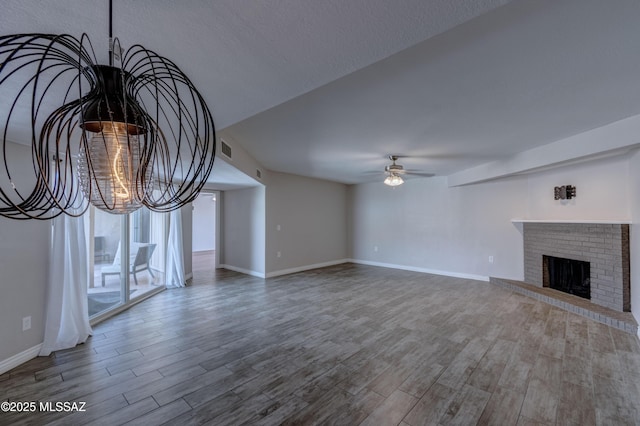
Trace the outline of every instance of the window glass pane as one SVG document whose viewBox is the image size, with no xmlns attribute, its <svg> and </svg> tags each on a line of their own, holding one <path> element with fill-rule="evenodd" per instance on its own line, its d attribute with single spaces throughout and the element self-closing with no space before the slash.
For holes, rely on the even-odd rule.
<svg viewBox="0 0 640 426">
<path fill-rule="evenodd" d="M 156 213 L 144 208 L 130 214 L 130 283 L 130 299 L 142 296 L 146 293 L 165 284 L 165 262 L 167 213 Z"/>
<path fill-rule="evenodd" d="M 90 240 L 86 243 L 89 249 L 90 274 L 88 288 L 88 308 L 90 318 L 124 303 L 123 291 L 124 283 L 123 269 L 127 267 L 121 262 L 121 243 L 120 238 L 122 231 L 122 216 L 109 214 L 98 209 L 92 208 L 90 214 L 85 215 L 85 225 L 90 230 L 86 234 Z"/>
</svg>

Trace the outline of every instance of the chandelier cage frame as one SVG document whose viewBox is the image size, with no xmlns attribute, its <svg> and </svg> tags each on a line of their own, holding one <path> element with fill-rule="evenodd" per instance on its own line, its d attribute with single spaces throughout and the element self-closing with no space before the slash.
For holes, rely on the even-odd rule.
<svg viewBox="0 0 640 426">
<path fill-rule="evenodd" d="M 47 220 L 62 214 L 80 217 L 92 204 L 107 212 L 125 214 L 144 206 L 155 212 L 167 212 L 177 209 L 194 200 L 205 184 L 212 170 L 216 149 L 216 138 L 213 117 L 202 95 L 174 62 L 138 44 L 132 45 L 122 56 L 119 39 L 112 37 L 112 1 L 109 0 L 109 65 L 99 64 L 87 33 L 80 36 L 33 33 L 0 36 L 0 100 L 9 92 L 15 97 L 0 107 L 0 126 L 3 126 L 1 155 L 3 168 L 0 172 L 0 215 L 12 219 L 34 219 Z M 9 147 L 9 133 L 26 111 L 30 111 L 32 175 L 24 178 L 25 169 Z M 114 66 L 114 57 L 120 57 L 119 66 Z M 57 100 L 62 92 L 62 104 Z"/>
</svg>

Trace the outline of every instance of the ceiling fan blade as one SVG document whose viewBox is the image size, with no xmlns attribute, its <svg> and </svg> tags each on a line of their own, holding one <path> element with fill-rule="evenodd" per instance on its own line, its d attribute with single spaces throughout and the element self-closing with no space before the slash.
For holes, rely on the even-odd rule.
<svg viewBox="0 0 640 426">
<path fill-rule="evenodd" d="M 406 171 L 405 174 L 412 175 L 412 176 L 431 177 L 435 176 L 435 174 L 431 173 L 416 172 L 410 171 Z"/>
</svg>

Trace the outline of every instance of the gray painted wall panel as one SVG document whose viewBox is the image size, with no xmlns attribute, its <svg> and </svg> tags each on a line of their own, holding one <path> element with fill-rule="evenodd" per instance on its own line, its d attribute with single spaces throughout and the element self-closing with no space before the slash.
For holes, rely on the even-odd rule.
<svg viewBox="0 0 640 426">
<path fill-rule="evenodd" d="M 266 265 L 268 273 L 342 260 L 348 257 L 347 206 L 347 186 L 342 184 L 288 174 L 269 172 L 266 191 L 266 210 L 267 216 Z M 280 258 L 276 255 L 280 251 Z"/>
</svg>

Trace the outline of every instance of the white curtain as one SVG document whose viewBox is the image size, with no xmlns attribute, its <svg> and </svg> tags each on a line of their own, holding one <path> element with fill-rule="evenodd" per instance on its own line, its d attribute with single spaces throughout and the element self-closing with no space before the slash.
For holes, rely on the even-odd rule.
<svg viewBox="0 0 640 426">
<path fill-rule="evenodd" d="M 182 229 L 181 210 L 177 209 L 170 213 L 169 235 L 168 239 L 166 263 L 167 274 L 166 275 L 166 288 L 179 287 L 184 287 L 186 284 L 184 268 L 184 260 L 182 236 L 183 236 Z"/>
<path fill-rule="evenodd" d="M 156 247 L 151 258 L 150 265 L 153 270 L 160 272 L 163 276 L 165 272 L 166 252 L 166 246 L 167 233 L 166 231 L 169 218 L 169 214 L 150 211 L 149 213 L 150 221 L 150 243 L 156 243 Z"/>
<path fill-rule="evenodd" d="M 44 342 L 39 356 L 47 356 L 53 351 L 70 348 L 84 342 L 92 333 L 88 315 L 87 289 L 88 285 L 88 261 L 84 226 L 82 217 L 73 217 L 63 214 L 53 219 L 52 230 L 52 236 L 49 259 L 49 272 L 47 292 Z"/>
</svg>

